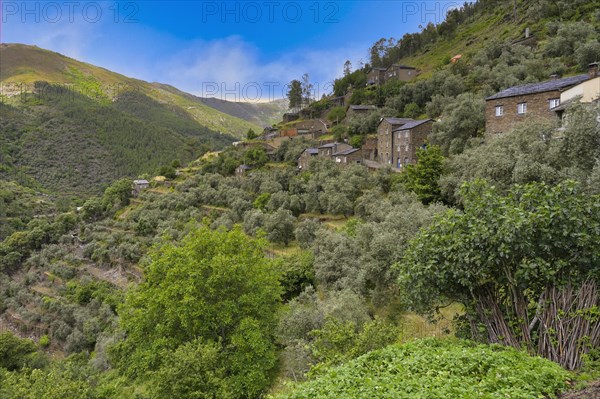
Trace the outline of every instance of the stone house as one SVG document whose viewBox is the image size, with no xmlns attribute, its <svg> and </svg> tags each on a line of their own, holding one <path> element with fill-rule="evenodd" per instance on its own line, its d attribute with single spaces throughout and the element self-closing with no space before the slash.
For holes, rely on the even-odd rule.
<svg viewBox="0 0 600 399">
<path fill-rule="evenodd" d="M 591 78 L 588 74 L 580 75 L 537 83 L 514 86 L 486 98 L 486 109 L 485 113 L 486 127 L 486 133 L 501 133 L 509 131 L 519 123 L 527 119 L 540 119 L 551 120 L 556 119 L 556 113 L 552 110 L 560 105 L 560 98 L 562 92 Z"/>
<path fill-rule="evenodd" d="M 372 68 L 367 74 L 367 85 L 374 85 L 379 86 L 384 84 L 386 80 L 385 76 L 386 68 L 375 67 L 377 68 Z"/>
<path fill-rule="evenodd" d="M 343 96 L 336 96 L 338 97 L 333 97 L 329 98 L 329 102 L 332 107 L 344 106 L 345 104 L 345 97 Z"/>
<path fill-rule="evenodd" d="M 140 192 L 148 188 L 150 184 L 148 180 L 142 179 L 138 179 L 140 180 L 133 180 L 132 193 L 133 198 L 138 196 Z"/>
<path fill-rule="evenodd" d="M 279 137 L 294 137 L 298 135 L 298 132 L 296 128 L 288 128 L 284 129 L 280 129 L 279 132 Z"/>
<path fill-rule="evenodd" d="M 364 116 L 377 109 L 375 106 L 371 105 L 349 105 L 349 106 L 346 112 L 346 117 L 349 117 L 348 118 L 353 116 L 358 115 Z"/>
<path fill-rule="evenodd" d="M 396 79 L 407 82 L 412 80 L 416 77 L 417 73 L 416 68 L 409 66 L 398 64 L 392 64 L 385 72 L 385 81 L 387 82 L 391 80 Z"/>
<path fill-rule="evenodd" d="M 236 176 L 243 176 L 249 171 L 253 168 L 252 167 L 248 165 L 242 164 L 236 168 L 235 173 Z"/>
<path fill-rule="evenodd" d="M 581 103 L 590 103 L 596 101 L 600 98 L 600 75 L 598 63 L 597 62 L 589 65 L 589 69 L 588 73 L 589 79 L 584 81 L 581 83 L 563 91 L 561 94 L 560 99 L 561 105 L 576 98 L 578 98 Z"/>
<path fill-rule="evenodd" d="M 295 112 L 288 112 L 283 114 L 283 123 L 288 123 L 296 120 L 299 119 L 299 113 Z"/>
<path fill-rule="evenodd" d="M 297 135 L 313 134 L 317 133 L 319 134 L 323 134 L 327 133 L 328 127 L 327 123 L 320 119 L 311 119 L 298 122 L 293 126 L 297 129 Z"/>
<path fill-rule="evenodd" d="M 426 120 L 418 120 L 406 123 L 399 128 L 393 130 L 392 134 L 394 137 L 394 145 L 392 163 L 395 167 L 400 168 L 409 164 L 417 164 L 416 151 L 419 148 L 424 148 L 426 144 L 428 135 L 432 132 L 433 120 L 428 119 Z"/>
<path fill-rule="evenodd" d="M 349 144 L 336 142 L 332 142 L 334 143 L 329 143 L 318 147 L 318 156 L 327 157 L 331 157 L 335 154 L 353 148 Z"/>
<path fill-rule="evenodd" d="M 319 155 L 319 151 L 317 148 L 307 148 L 302 152 L 297 161 L 299 171 L 307 170 L 308 169 L 310 164 L 310 160 Z"/>
<path fill-rule="evenodd" d="M 367 160 L 376 161 L 377 159 L 377 151 L 378 141 L 376 136 L 372 137 L 368 136 L 365 140 L 364 144 L 361 147 L 363 158 Z"/>
<path fill-rule="evenodd" d="M 574 102 L 578 102 L 589 105 L 592 104 L 600 104 L 600 73 L 598 67 L 598 63 L 593 63 L 589 65 L 589 79 L 562 92 L 560 98 L 560 105 L 552 109 L 561 121 L 561 125 L 564 125 L 566 121 L 564 113 L 567 110 L 568 106 Z M 599 110 L 598 120 L 600 121 L 600 112 Z"/>
<path fill-rule="evenodd" d="M 352 164 L 362 164 L 363 158 L 362 150 L 358 148 L 349 148 L 351 149 L 344 150 L 334 154 L 333 158 L 335 162 L 345 165 Z"/>
<path fill-rule="evenodd" d="M 394 165 L 393 161 L 394 143 L 394 137 L 392 133 L 393 131 L 414 120 L 409 118 L 382 118 L 379 123 L 377 129 L 377 161 L 384 164 Z"/>
</svg>

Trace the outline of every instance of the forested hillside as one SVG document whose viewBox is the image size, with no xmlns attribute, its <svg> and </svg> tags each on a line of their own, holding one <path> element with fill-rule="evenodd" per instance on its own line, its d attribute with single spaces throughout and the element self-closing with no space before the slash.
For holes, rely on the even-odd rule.
<svg viewBox="0 0 600 399">
<path fill-rule="evenodd" d="M 512 2 L 487 0 L 472 3 L 450 13 L 445 21 L 438 25 L 430 24 L 424 27 L 421 32 L 405 34 L 402 38 L 381 39 L 370 48 L 368 64 L 334 81 L 334 95 L 350 95 L 349 104 L 373 104 L 380 108 L 366 117 L 352 117 L 335 130 L 336 138 L 348 137 L 350 142 L 359 143 L 368 135 L 374 133 L 380 117 L 432 118 L 438 121 L 428 142 L 441 146 L 445 155 L 459 154 L 467 147 L 477 145 L 483 137 L 485 129 L 484 98 L 512 86 L 527 83 L 546 81 L 555 77 L 568 76 L 587 72 L 588 64 L 600 60 L 600 43 L 597 38 L 600 27 L 600 14 L 597 0 L 562 1 L 526 0 L 516 2 L 516 18 Z M 419 74 L 415 80 L 408 83 L 394 79 L 382 85 L 366 85 L 368 72 L 372 66 L 390 66 L 393 62 L 415 66 Z M 324 106 L 326 100 L 313 103 L 311 107 L 318 110 Z M 455 63 L 450 60 L 457 55 L 461 56 Z M 525 41 L 526 29 L 530 37 Z"/>
<path fill-rule="evenodd" d="M 264 102 L 251 103 L 253 102 L 242 102 L 246 99 L 240 97 L 238 101 L 229 101 L 211 97 L 207 98 L 199 97 L 183 92 L 171 86 L 154 83 L 155 85 L 199 103 L 206 105 L 224 113 L 228 114 L 247 121 L 259 126 L 271 126 L 280 120 L 281 114 L 288 109 L 288 103 L 286 99 L 281 99 L 259 98 Z"/>
<path fill-rule="evenodd" d="M 133 198 L 131 178 L 116 179 L 99 195 L 89 198 L 77 209 L 44 201 L 29 177 L 13 174 L 19 185 L 4 182 L 0 193 L 11 226 L 0 230 L 0 398 L 162 399 L 169 398 L 562 398 L 566 394 L 600 378 L 600 109 L 594 104 L 570 104 L 566 123 L 528 121 L 497 137 L 485 133 L 484 95 L 521 82 L 541 81 L 554 71 L 575 74 L 584 71 L 584 61 L 600 55 L 600 13 L 589 1 L 517 1 L 517 22 L 511 2 L 484 0 L 449 14 L 449 21 L 386 47 L 372 63 L 402 62 L 410 57 L 419 66 L 435 54 L 450 54 L 446 46 L 453 42 L 463 52 L 460 62 L 435 64 L 410 83 L 393 82 L 375 89 L 358 84 L 366 71 L 357 70 L 337 80 L 335 91 L 352 92 L 353 102 L 375 104 L 381 107 L 370 115 L 352 117 L 328 133 L 359 143 L 373 133 L 380 116 L 436 118 L 427 147 L 418 150 L 418 161 L 399 174 L 387 166 L 370 171 L 364 165 L 342 165 L 326 157 L 315 157 L 299 172 L 296 160 L 305 149 L 318 146 L 317 140 L 284 140 L 270 153 L 256 140 L 208 153 L 152 183 Z M 191 139 L 196 121 L 166 112 L 156 100 L 141 92 L 125 94 L 114 102 L 92 102 L 86 96 L 45 104 L 43 97 L 25 96 L 24 108 L 2 105 L 8 117 L 6 142 L 26 141 L 33 152 L 40 144 L 52 148 L 52 134 L 70 137 L 69 126 L 82 127 L 91 117 L 100 128 L 87 142 L 120 168 L 147 143 L 126 132 L 144 130 L 147 140 L 161 148 L 161 162 L 170 162 L 176 154 L 183 163 L 195 155 Z M 533 48 L 512 44 L 524 26 L 531 26 L 539 41 Z M 48 181 L 69 185 L 61 171 L 46 164 Z M 5 173 L 13 173 L 19 148 L 7 151 Z M 51 126 L 46 135 L 30 137 L 39 119 Z M 104 131 L 126 127 L 118 143 Z M 72 165 L 83 163 L 80 154 L 70 154 L 62 160 Z M 157 166 L 141 155 L 139 162 L 149 168 Z M 178 152 L 182 147 L 191 154 L 184 160 Z"/>
<path fill-rule="evenodd" d="M 9 96 L 31 89 L 31 85 L 37 81 L 43 81 L 54 84 L 67 85 L 71 90 L 95 99 L 115 100 L 124 92 L 134 91 L 139 92 L 156 101 L 167 109 L 179 114 L 187 114 L 200 125 L 209 130 L 228 134 L 238 137 L 243 137 L 249 128 L 259 129 L 263 126 L 255 121 L 248 122 L 205 105 L 195 97 L 166 85 L 154 84 L 132 78 L 92 65 L 78 61 L 38 47 L 18 44 L 2 44 L 0 48 L 1 56 L 0 81 L 2 85 L 2 94 Z"/>
<path fill-rule="evenodd" d="M 1 44 L 1 96 L 1 171 L 3 178 L 31 188 L 44 189 L 50 194 L 56 193 L 72 197 L 99 193 L 111 182 L 123 176 L 135 177 L 144 173 L 154 173 L 160 166 L 167 165 L 174 161 L 188 162 L 208 151 L 220 149 L 251 129 L 258 131 L 261 127 L 219 112 L 188 98 L 145 82 L 133 79 L 35 47 L 12 44 Z"/>
</svg>

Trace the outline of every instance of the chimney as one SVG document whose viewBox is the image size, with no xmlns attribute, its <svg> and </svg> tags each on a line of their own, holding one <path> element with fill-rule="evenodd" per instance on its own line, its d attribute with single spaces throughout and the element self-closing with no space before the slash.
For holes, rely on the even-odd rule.
<svg viewBox="0 0 600 399">
<path fill-rule="evenodd" d="M 599 66 L 598 62 L 593 62 L 588 65 L 588 74 L 590 78 L 590 79 L 599 76 Z"/>
</svg>

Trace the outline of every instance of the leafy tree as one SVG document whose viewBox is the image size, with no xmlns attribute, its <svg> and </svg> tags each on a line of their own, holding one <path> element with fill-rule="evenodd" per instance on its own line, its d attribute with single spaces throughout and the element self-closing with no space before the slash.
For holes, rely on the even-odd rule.
<svg viewBox="0 0 600 399">
<path fill-rule="evenodd" d="M 250 128 L 247 133 L 246 136 L 248 140 L 252 140 L 258 137 L 258 136 L 254 131 L 252 128 Z"/>
<path fill-rule="evenodd" d="M 275 262 L 281 271 L 281 284 L 284 290 L 283 299 L 288 301 L 298 296 L 309 286 L 314 285 L 314 270 L 313 266 L 314 260 L 312 253 L 308 251 L 304 251 L 297 255 L 282 257 Z"/>
<path fill-rule="evenodd" d="M 455 101 L 448 104 L 444 108 L 441 121 L 434 124 L 430 139 L 431 143 L 439 145 L 445 155 L 452 154 L 460 154 L 466 147 L 469 139 L 482 135 L 485 125 L 485 102 L 482 97 L 474 95 L 470 93 L 463 93 L 457 97 Z"/>
<path fill-rule="evenodd" d="M 269 204 L 272 193 L 266 192 L 257 196 L 253 203 L 254 208 L 263 211 L 266 209 L 268 204 Z"/>
<path fill-rule="evenodd" d="M 196 387 L 206 383 L 216 371 L 210 364 L 214 364 L 213 350 L 219 350 L 218 366 L 225 370 L 227 386 L 234 398 L 255 397 L 268 386 L 272 369 L 277 361 L 272 334 L 281 291 L 277 273 L 263 254 L 265 242 L 249 239 L 237 225 L 230 231 L 212 231 L 203 226 L 192 228 L 179 245 L 167 243 L 150 254 L 151 262 L 147 268 L 146 281 L 128 293 L 126 301 L 119 311 L 122 327 L 128 337 L 116 346 L 113 351 L 118 364 L 128 375 L 141 377 L 150 372 L 158 371 L 165 384 L 178 378 L 197 379 Z M 185 356 L 186 343 L 189 349 L 203 352 L 193 367 L 193 359 Z M 180 361 L 189 365 L 186 375 L 183 366 L 170 372 L 167 368 Z M 173 358 L 163 356 L 165 350 L 174 351 Z M 221 389 L 222 385 L 216 381 L 213 385 Z M 218 389 L 212 396 L 220 395 Z M 196 376 L 195 371 L 203 373 Z"/>
<path fill-rule="evenodd" d="M 267 238 L 272 242 L 283 243 L 287 246 L 294 237 L 294 226 L 295 218 L 289 210 L 281 208 L 266 217 L 264 228 L 267 233 Z"/>
<path fill-rule="evenodd" d="M 352 71 L 352 63 L 348 60 L 346 60 L 344 64 L 343 71 L 344 76 L 349 76 Z"/>
<path fill-rule="evenodd" d="M 174 167 L 170 165 L 166 165 L 161 167 L 160 167 L 158 171 L 158 175 L 163 176 L 168 179 L 174 179 L 176 176 L 176 171 Z"/>
<path fill-rule="evenodd" d="M 227 368 L 224 363 L 218 343 L 212 342 L 203 343 L 202 340 L 196 339 L 182 345 L 175 350 L 165 352 L 165 365 L 154 374 L 152 380 L 153 384 L 152 397 L 157 399 L 168 398 L 192 398 L 203 399 L 222 398 L 226 399 L 235 397 L 227 382 Z"/>
<path fill-rule="evenodd" d="M 45 370 L 37 369 L 19 373 L 14 372 L 10 373 L 0 368 L 0 396 L 4 399 L 37 399 L 41 398 L 48 399 L 91 399 L 95 397 L 90 382 L 79 378 L 76 372 L 65 367 L 65 371 L 59 367 L 55 366 Z"/>
<path fill-rule="evenodd" d="M 128 205 L 132 194 L 132 180 L 125 178 L 116 181 L 109 186 L 105 191 L 103 196 L 103 200 L 106 205 L 108 205 L 104 208 L 109 209 L 115 206 L 122 207 Z"/>
<path fill-rule="evenodd" d="M 37 349 L 33 341 L 18 338 L 10 333 L 2 333 L 0 336 L 0 367 L 11 371 L 18 370 L 29 365 L 36 353 Z"/>
<path fill-rule="evenodd" d="M 299 223 L 295 230 L 295 235 L 296 239 L 301 247 L 305 249 L 310 248 L 313 242 L 316 237 L 316 231 L 320 228 L 320 224 L 318 220 L 312 219 L 306 219 Z"/>
<path fill-rule="evenodd" d="M 593 40 L 582 45 L 578 47 L 575 53 L 575 57 L 581 69 L 586 69 L 591 62 L 597 62 L 600 58 L 600 42 L 597 40 Z"/>
<path fill-rule="evenodd" d="M 346 113 L 345 108 L 340 106 L 341 107 L 335 107 L 331 109 L 327 115 L 327 118 L 329 121 L 338 123 L 344 119 L 346 115 Z"/>
<path fill-rule="evenodd" d="M 408 104 L 404 107 L 404 112 L 403 110 L 404 117 L 409 118 L 416 118 L 421 114 L 421 110 L 418 104 L 417 104 L 413 102 Z"/>
<path fill-rule="evenodd" d="M 600 345 L 600 332 L 590 327 L 600 322 L 597 310 L 599 300 L 597 287 L 600 282 L 600 254 L 597 243 L 600 239 L 600 197 L 583 195 L 575 183 L 567 182 L 554 187 L 535 183 L 525 186 L 515 186 L 505 197 L 481 180 L 463 187 L 464 213 L 453 210 L 422 231 L 411 243 L 401 264 L 401 284 L 413 307 L 421 311 L 432 310 L 441 302 L 458 301 L 466 306 L 475 337 L 519 348 L 524 347 L 559 363 L 570 370 L 580 366 L 582 357 L 590 348 Z M 478 323 L 483 327 L 483 336 L 479 336 Z"/>
<path fill-rule="evenodd" d="M 313 85 L 310 83 L 309 76 L 306 72 L 302 77 L 302 92 L 303 102 L 305 106 L 309 106 L 312 100 L 313 96 Z"/>
<path fill-rule="evenodd" d="M 289 89 L 287 93 L 287 97 L 289 102 L 289 109 L 293 110 L 297 110 L 302 107 L 303 96 L 303 92 L 302 83 L 298 80 L 292 80 L 289 85 Z"/>
<path fill-rule="evenodd" d="M 263 166 L 268 162 L 268 158 L 264 149 L 259 147 L 254 147 L 247 150 L 244 155 L 245 163 L 255 167 L 259 167 Z"/>
<path fill-rule="evenodd" d="M 416 155 L 418 162 L 414 165 L 407 165 L 401 176 L 401 180 L 403 185 L 406 190 L 414 192 L 424 204 L 428 204 L 432 202 L 441 201 L 442 198 L 439 184 L 439 180 L 443 173 L 444 167 L 444 158 L 438 146 L 429 146 L 425 149 L 421 148 L 417 150 Z"/>
</svg>

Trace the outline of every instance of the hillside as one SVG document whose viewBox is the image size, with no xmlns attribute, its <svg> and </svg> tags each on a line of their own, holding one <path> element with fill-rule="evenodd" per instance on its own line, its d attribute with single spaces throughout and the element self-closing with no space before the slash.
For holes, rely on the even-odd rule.
<svg viewBox="0 0 600 399">
<path fill-rule="evenodd" d="M 229 145 L 235 138 L 202 124 L 204 108 L 222 107 L 240 117 L 253 119 L 249 105 L 202 99 L 158 83 L 122 81 L 135 89 L 111 94 L 108 88 L 120 75 L 83 64 L 61 70 L 62 57 L 50 56 L 56 65 L 40 65 L 39 75 L 75 81 L 86 93 L 70 91 L 63 85 L 37 81 L 38 72 L 12 66 L 9 73 L 31 79 L 31 92 L 12 97 L 0 105 L 0 224 L 0 272 L 0 399 L 186 399 L 209 398 L 240 399 L 434 399 L 557 398 L 600 378 L 600 103 L 569 103 L 561 129 L 557 120 L 525 120 L 502 134 L 486 133 L 486 96 L 510 86 L 547 80 L 550 74 L 572 75 L 584 72 L 590 60 L 600 56 L 600 11 L 588 0 L 479 0 L 449 14 L 445 22 L 373 47 L 370 64 L 410 63 L 419 67 L 420 75 L 412 81 L 366 86 L 367 66 L 336 79 L 335 94 L 350 94 L 352 104 L 372 104 L 372 112 L 339 119 L 326 136 L 279 137 L 277 148 L 260 139 Z M 432 119 L 426 143 L 416 149 L 416 161 L 397 169 L 340 161 L 339 153 L 310 155 L 324 137 L 358 144 L 378 130 L 386 130 L 392 150 L 401 130 L 387 129 L 380 117 Z M 345 111 L 326 97 L 309 105 L 320 115 Z M 537 38 L 533 46 L 514 44 L 528 26 Z M 571 397 L 592 399 L 598 390 L 598 381 Z M 149 185 L 132 193 L 131 176 L 147 177 Z M 43 63 L 45 51 L 35 49 L 27 56 L 31 63 Z M 88 197 L 72 205 L 61 199 L 68 195 Z M 172 173 L 156 176 L 158 167 L 171 165 Z M 448 58 L 458 52 L 464 56 L 454 63 Z M 301 153 L 309 160 L 299 168 Z"/>
<path fill-rule="evenodd" d="M 4 44 L 0 46 L 0 61 L 2 102 L 0 106 L 1 154 L 1 172 L 3 179 L 17 181 L 28 186 L 60 193 L 64 196 L 77 197 L 81 194 L 99 193 L 107 184 L 123 176 L 134 177 L 144 173 L 153 173 L 160 166 L 169 164 L 173 161 L 189 162 L 207 151 L 222 148 L 252 128 L 257 131 L 259 126 L 223 113 L 180 94 L 48 51 L 31 46 Z"/>
<path fill-rule="evenodd" d="M 19 44 L 0 44 L 0 83 L 2 83 L 2 94 L 6 94 L 13 90 L 19 90 L 19 84 L 29 86 L 36 81 L 46 81 L 50 83 L 72 85 L 73 89 L 91 97 L 111 99 L 117 98 L 123 91 L 137 91 L 171 108 L 180 108 L 202 126 L 214 131 L 228 134 L 241 138 L 249 128 L 260 129 L 260 125 L 248 122 L 199 103 L 178 90 L 166 90 L 163 85 L 154 84 L 121 75 L 103 68 L 78 61 L 54 52 L 42 49 L 38 47 Z"/>
<path fill-rule="evenodd" d="M 208 98 L 198 97 L 188 93 L 183 92 L 172 86 L 158 83 L 152 83 L 156 86 L 199 103 L 206 105 L 222 112 L 261 126 L 270 126 L 277 122 L 281 119 L 281 115 L 288 109 L 288 99 L 280 99 L 267 102 L 252 103 L 248 102 L 235 102 L 214 98 Z"/>
</svg>

